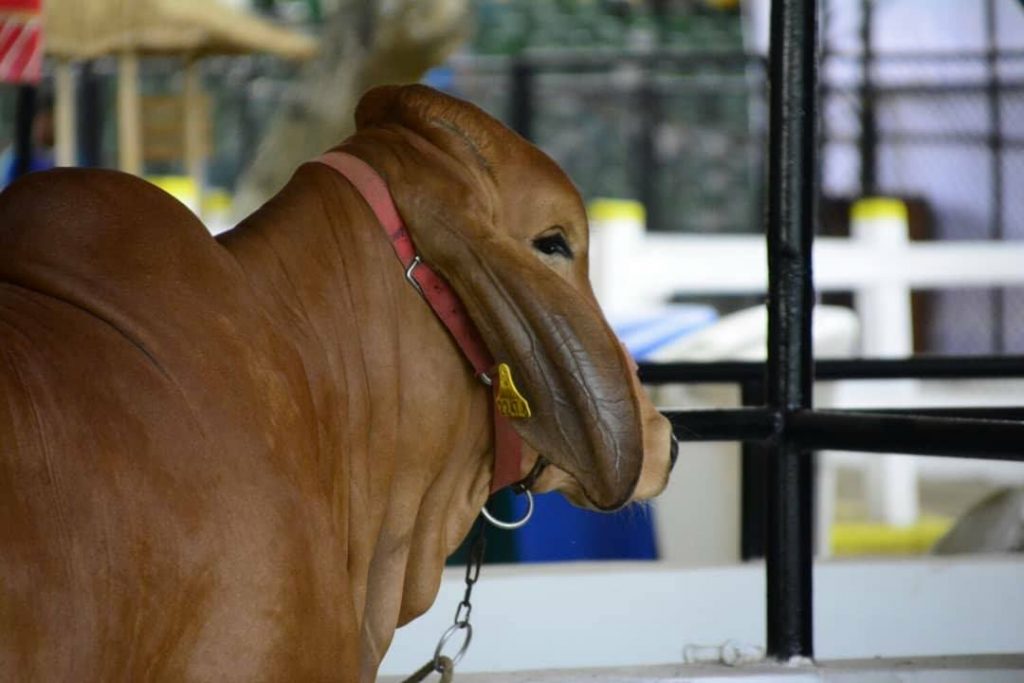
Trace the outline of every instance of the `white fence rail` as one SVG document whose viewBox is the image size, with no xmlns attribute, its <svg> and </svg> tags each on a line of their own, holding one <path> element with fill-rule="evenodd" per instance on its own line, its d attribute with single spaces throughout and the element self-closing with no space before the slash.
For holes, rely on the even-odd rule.
<svg viewBox="0 0 1024 683">
<path fill-rule="evenodd" d="M 852 220 L 851 238 L 818 238 L 814 247 L 814 281 L 817 292 L 852 291 L 860 327 L 859 351 L 865 357 L 905 357 L 914 353 L 910 294 L 912 290 L 973 288 L 1024 285 L 1024 241 L 910 241 L 905 216 L 882 213 Z M 663 303 L 674 295 L 758 294 L 765 292 L 768 280 L 765 238 L 761 236 L 700 236 L 647 233 L 637 220 L 594 221 L 591 248 L 591 278 L 599 301 L 612 314 Z M 868 498 L 872 516 L 892 524 L 907 525 L 917 520 L 917 466 L 912 458 L 894 456 L 864 456 L 863 460 L 868 470 Z M 956 403 L 933 383 L 926 386 L 910 379 L 884 383 L 842 383 L 833 394 L 845 408 L 877 405 L 881 395 L 889 406 Z M 961 391 L 962 404 L 1021 404 L 1020 383 L 984 383 L 984 393 Z"/>
<path fill-rule="evenodd" d="M 641 303 L 663 301 L 674 294 L 749 294 L 767 291 L 767 261 L 764 238 L 758 235 L 728 236 L 706 236 L 645 234 L 641 226 L 617 226 L 594 229 L 591 250 L 591 277 L 600 301 L 610 308 L 626 308 Z M 860 291 L 881 286 L 916 289 L 933 289 L 1024 285 L 1024 241 L 881 242 L 867 236 L 850 238 L 817 238 L 814 248 L 815 287 L 819 291 Z M 621 233 L 611 236 L 610 229 Z"/>
</svg>

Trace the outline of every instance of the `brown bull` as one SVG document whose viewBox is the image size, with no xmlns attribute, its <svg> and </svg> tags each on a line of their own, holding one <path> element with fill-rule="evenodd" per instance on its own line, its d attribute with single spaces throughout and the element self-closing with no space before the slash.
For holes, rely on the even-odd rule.
<svg viewBox="0 0 1024 683">
<path fill-rule="evenodd" d="M 461 542 L 488 495 L 493 451 L 491 395 L 476 379 L 445 329 L 409 283 L 371 209 L 344 177 L 322 164 L 305 164 L 276 198 L 216 241 L 184 206 L 140 179 L 111 171 L 63 170 L 28 176 L 0 196 L 0 681 L 170 680 L 251 681 L 372 680 L 396 628 L 424 612 L 434 600 L 446 556 Z M 577 503 L 608 510 L 661 491 L 670 469 L 670 426 L 651 406 L 593 298 L 587 279 L 587 221 L 577 191 L 550 159 L 478 109 L 418 86 L 372 90 L 357 109 L 358 132 L 340 148 L 366 161 L 384 177 L 421 256 L 448 280 L 461 298 L 495 359 L 509 364 L 534 416 L 514 423 L 525 442 L 524 475 L 542 452 L 551 463 L 533 490 L 560 489 Z"/>
</svg>

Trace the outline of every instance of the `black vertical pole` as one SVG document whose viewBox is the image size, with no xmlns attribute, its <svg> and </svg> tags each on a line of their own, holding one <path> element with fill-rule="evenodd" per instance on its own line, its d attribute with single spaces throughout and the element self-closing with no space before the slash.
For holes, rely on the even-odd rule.
<svg viewBox="0 0 1024 683">
<path fill-rule="evenodd" d="M 663 220 L 657 184 L 660 175 L 655 136 L 662 124 L 663 114 L 656 81 L 660 63 L 657 58 L 644 61 L 642 81 L 636 93 L 637 103 L 637 130 L 635 163 L 636 183 L 635 187 L 636 197 L 645 207 L 647 228 L 664 229 L 669 225 Z M 667 44 L 669 25 L 669 8 L 667 0 L 649 0 L 651 15 L 655 23 L 656 50 Z"/>
<path fill-rule="evenodd" d="M 534 101 L 534 69 L 527 59 L 519 58 L 513 62 L 511 77 L 509 123 L 512 128 L 526 139 L 533 141 Z"/>
<path fill-rule="evenodd" d="M 860 36 L 862 47 L 861 66 L 860 109 L 860 187 L 862 196 L 871 196 L 877 192 L 877 146 L 878 142 L 873 75 L 874 50 L 872 24 L 874 0 L 861 0 L 861 19 Z"/>
<path fill-rule="evenodd" d="M 768 469 L 766 557 L 767 611 L 767 648 L 769 656 L 781 660 L 813 656 L 812 585 L 812 484 L 810 456 L 788 436 L 787 421 L 792 412 L 810 408 L 813 376 L 811 334 L 813 295 L 811 252 L 816 203 L 816 13 L 815 0 L 773 0 L 771 11 L 771 38 L 769 68 L 769 149 L 767 246 L 769 262 L 767 397 L 769 407 L 777 413 L 779 427 Z"/>
<path fill-rule="evenodd" d="M 31 171 L 32 148 L 33 144 L 32 135 L 33 123 L 35 118 L 37 102 L 36 100 L 37 90 L 34 85 L 23 84 L 18 86 L 17 93 L 15 119 L 15 136 L 13 148 L 14 164 L 13 178 L 17 178 Z"/>
<path fill-rule="evenodd" d="M 661 123 L 661 109 L 655 83 L 656 61 L 652 60 L 644 73 L 643 80 L 636 94 L 638 105 L 636 115 L 638 119 L 635 162 L 636 182 L 636 197 L 645 206 L 647 226 L 657 229 L 665 229 L 666 225 L 661 218 L 657 191 L 658 165 L 655 141 L 655 135 Z"/>
<path fill-rule="evenodd" d="M 649 0 L 651 14 L 656 26 L 656 39 L 658 47 L 662 47 L 667 44 L 669 35 L 669 4 L 668 0 Z"/>
<path fill-rule="evenodd" d="M 78 157 L 83 167 L 102 167 L 102 133 L 103 127 L 101 83 L 92 61 L 86 61 L 79 70 L 79 80 L 77 97 L 78 109 L 77 135 L 78 143 Z"/>
<path fill-rule="evenodd" d="M 235 82 L 236 74 L 233 70 L 229 72 L 232 82 L 232 91 L 238 94 L 238 117 L 237 121 L 240 144 L 240 154 L 236 162 L 240 170 L 248 167 L 254 156 L 259 144 L 257 132 L 257 119 L 252 104 L 252 98 L 248 84 L 254 82 L 258 73 L 255 57 L 250 56 L 245 59 L 243 75 Z"/>
<path fill-rule="evenodd" d="M 1004 240 L 1003 211 L 1004 177 L 1003 170 L 1003 149 L 1001 95 L 997 58 L 996 15 L 995 0 L 987 0 L 984 4 L 984 13 L 986 40 L 987 93 L 989 117 L 989 132 L 988 141 L 991 179 L 990 187 L 989 238 L 993 240 Z M 1004 289 L 994 287 L 991 291 L 992 323 L 992 351 L 997 354 L 1005 352 Z"/>
<path fill-rule="evenodd" d="M 763 558 L 765 554 L 765 529 L 766 487 L 768 460 L 772 457 L 772 451 L 761 442 L 743 441 L 741 445 L 741 538 L 740 557 L 745 561 Z M 741 387 L 741 402 L 743 406 L 756 407 L 765 405 L 764 386 L 763 380 L 742 382 Z"/>
</svg>

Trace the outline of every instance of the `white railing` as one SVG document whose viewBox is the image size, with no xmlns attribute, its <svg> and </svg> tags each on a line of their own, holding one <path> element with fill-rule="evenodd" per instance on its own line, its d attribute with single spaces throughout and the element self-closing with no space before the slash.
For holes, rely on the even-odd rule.
<svg viewBox="0 0 1024 683">
<path fill-rule="evenodd" d="M 611 309 L 628 308 L 638 304 L 663 301 L 673 294 L 756 294 L 766 291 L 767 263 L 764 238 L 758 235 L 726 236 L 669 235 L 664 233 L 645 233 L 641 224 L 624 224 L 594 228 L 591 247 L 591 278 L 601 303 Z M 868 292 L 882 287 L 897 296 L 908 289 L 937 289 L 1024 285 L 1024 240 L 999 242 L 982 241 L 910 242 L 882 229 L 849 238 L 817 238 L 814 247 L 815 286 L 818 292 L 839 291 Z"/>
<path fill-rule="evenodd" d="M 849 238 L 820 238 L 815 241 L 813 258 L 815 287 L 818 292 L 852 291 L 860 327 L 859 353 L 866 357 L 905 357 L 914 353 L 910 294 L 912 290 L 973 288 L 1024 285 L 1024 241 L 909 241 L 905 211 L 880 211 L 855 214 Z M 702 236 L 647 233 L 639 220 L 595 220 L 591 244 L 591 278 L 601 306 L 612 313 L 653 306 L 678 294 L 764 294 L 768 278 L 765 239 L 760 235 Z M 833 395 L 842 407 L 873 407 L 881 401 L 891 406 L 957 403 L 948 394 L 957 392 L 964 403 L 1021 404 L 1020 383 L 988 383 L 965 394 L 966 383 L 952 383 L 945 389 L 930 382 L 926 390 L 914 379 L 871 383 L 840 383 Z M 868 471 L 868 499 L 871 516 L 893 524 L 905 525 L 917 521 L 917 466 L 914 459 L 900 456 L 869 456 L 863 459 Z"/>
</svg>

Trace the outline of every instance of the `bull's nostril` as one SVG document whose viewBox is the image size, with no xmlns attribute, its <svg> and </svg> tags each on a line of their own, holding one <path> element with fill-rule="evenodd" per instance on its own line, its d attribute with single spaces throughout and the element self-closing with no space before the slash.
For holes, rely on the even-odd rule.
<svg viewBox="0 0 1024 683">
<path fill-rule="evenodd" d="M 678 455 L 679 444 L 674 434 L 670 434 L 670 451 L 669 455 L 670 459 L 670 470 L 674 468 Z"/>
</svg>

